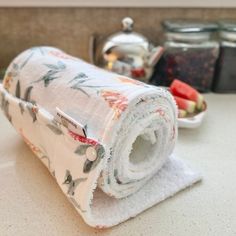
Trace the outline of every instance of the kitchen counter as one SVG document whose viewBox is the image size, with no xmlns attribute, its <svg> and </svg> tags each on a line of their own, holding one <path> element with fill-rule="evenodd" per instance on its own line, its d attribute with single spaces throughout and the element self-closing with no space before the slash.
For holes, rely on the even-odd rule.
<svg viewBox="0 0 236 236">
<path fill-rule="evenodd" d="M 58 236 L 65 235 L 72 236 L 76 235 L 85 236 L 101 235 L 106 236 L 142 236 L 163 236 L 168 235 L 179 236 L 188 235 L 195 236 L 203 235 L 225 236 L 236 235 L 236 95 L 223 95 L 207 94 L 206 99 L 209 107 L 207 116 L 201 127 L 193 130 L 183 129 L 179 131 L 179 138 L 176 150 L 177 155 L 183 159 L 195 169 L 200 171 L 204 177 L 203 181 L 185 190 L 144 212 L 135 218 L 110 229 L 100 230 L 87 226 L 63 194 L 52 177 L 44 166 L 23 142 L 20 137 L 10 125 L 1 112 L 0 115 L 0 235 L 25 235 L 54 235 Z"/>
</svg>

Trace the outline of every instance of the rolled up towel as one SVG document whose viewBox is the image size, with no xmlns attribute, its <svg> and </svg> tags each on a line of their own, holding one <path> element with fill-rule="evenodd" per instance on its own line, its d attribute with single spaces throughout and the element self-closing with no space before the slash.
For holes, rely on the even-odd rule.
<svg viewBox="0 0 236 236">
<path fill-rule="evenodd" d="M 199 180 L 200 176 L 187 167 L 183 162 L 175 158 L 172 154 L 177 137 L 177 112 L 176 105 L 171 95 L 166 90 L 148 85 L 129 78 L 105 71 L 67 54 L 58 49 L 50 47 L 36 47 L 25 51 L 15 58 L 8 68 L 2 85 L 0 86 L 1 104 L 6 116 L 32 150 L 48 168 L 65 194 L 84 219 L 86 223 L 94 227 L 110 227 L 130 218 Z"/>
</svg>

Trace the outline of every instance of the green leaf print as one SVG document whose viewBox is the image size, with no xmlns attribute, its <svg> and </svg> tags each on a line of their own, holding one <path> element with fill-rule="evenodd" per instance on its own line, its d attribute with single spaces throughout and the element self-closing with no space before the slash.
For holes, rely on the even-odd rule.
<svg viewBox="0 0 236 236">
<path fill-rule="evenodd" d="M 17 65 L 19 64 L 13 63 L 13 66 L 12 66 L 14 70 L 18 70 L 19 66 Z"/>
<path fill-rule="evenodd" d="M 20 84 L 19 80 L 18 80 L 16 85 L 16 89 L 15 96 L 18 98 L 20 98 L 21 93 Z"/>
<path fill-rule="evenodd" d="M 54 134 L 59 135 L 63 134 L 59 127 L 56 126 L 51 124 L 47 124 L 47 126 Z"/>
<path fill-rule="evenodd" d="M 6 95 L 3 93 L 2 92 L 1 103 L 1 108 L 3 109 L 4 108 L 5 100 Z"/>
<path fill-rule="evenodd" d="M 31 92 L 33 88 L 33 86 L 31 86 L 27 87 L 27 89 L 25 91 L 24 97 L 24 101 L 30 102 L 30 98 Z"/>
<path fill-rule="evenodd" d="M 19 105 L 18 103 L 22 116 L 24 112 L 25 111 L 24 106 L 20 101 Z"/>
<path fill-rule="evenodd" d="M 89 97 L 90 96 L 88 92 L 87 93 L 87 89 L 91 89 L 95 90 L 96 93 L 99 94 L 99 88 L 110 87 L 106 85 L 102 86 L 97 85 L 93 85 L 85 84 L 88 82 L 94 79 L 88 77 L 87 75 L 83 73 L 80 73 L 77 75 L 71 80 L 67 83 L 71 83 L 74 82 L 74 83 L 70 88 L 78 90 L 85 94 L 85 95 Z"/>
<path fill-rule="evenodd" d="M 33 52 L 25 59 L 27 60 L 23 61 L 22 65 L 21 63 L 20 69 L 21 69 L 27 64 L 30 59 L 34 54 L 34 52 Z"/>
<path fill-rule="evenodd" d="M 53 76 L 59 72 L 57 71 L 55 71 L 49 70 L 46 75 L 42 76 L 39 80 L 35 81 L 36 82 L 44 81 L 44 86 L 47 87 L 50 83 L 52 81 L 58 78 L 59 77 Z"/>
<path fill-rule="evenodd" d="M 75 151 L 76 154 L 81 155 L 85 155 L 86 151 L 89 146 L 92 146 L 90 145 L 80 145 Z"/>
<path fill-rule="evenodd" d="M 76 85 L 75 86 L 71 86 L 72 89 L 75 89 L 80 91 L 88 97 L 90 97 L 90 96 L 85 90 L 81 88 Z"/>
<path fill-rule="evenodd" d="M 9 112 L 9 104 L 8 100 L 6 100 L 4 101 L 3 110 L 7 118 L 11 123 L 12 119 L 12 118 Z"/>
<path fill-rule="evenodd" d="M 105 150 L 103 146 L 101 145 L 100 145 L 96 148 L 97 150 L 97 154 L 100 159 L 104 158 L 105 154 Z"/>
<path fill-rule="evenodd" d="M 63 63 L 59 61 L 58 61 L 56 65 L 52 64 L 43 64 L 48 68 L 49 68 L 48 72 L 39 79 L 33 82 L 34 83 L 40 82 L 42 81 L 44 82 L 44 86 L 47 87 L 48 87 L 50 83 L 54 80 L 59 78 L 58 73 L 59 73 L 66 69 L 66 65 Z"/>
<path fill-rule="evenodd" d="M 20 66 L 20 69 L 23 69 L 30 60 L 34 55 L 35 53 L 40 52 L 42 56 L 43 55 L 44 55 L 43 49 L 40 47 L 33 47 L 30 49 L 28 50 L 31 51 L 31 52 L 27 58 L 23 62 Z"/>
<path fill-rule="evenodd" d="M 87 125 L 88 124 L 84 125 L 83 130 L 84 136 L 87 137 L 88 127 Z"/>
<path fill-rule="evenodd" d="M 119 180 L 118 175 L 118 170 L 116 169 L 114 169 L 114 176 L 116 180 L 116 181 L 118 184 L 122 184 L 123 183 Z"/>
<path fill-rule="evenodd" d="M 92 170 L 93 162 L 87 159 L 84 164 L 83 171 L 85 173 L 86 173 L 90 172 L 91 168 Z"/>
<path fill-rule="evenodd" d="M 50 69 L 55 70 L 62 70 L 66 68 L 65 64 L 63 62 L 59 61 L 58 60 L 57 65 L 51 64 L 43 64 L 46 66 Z"/>
<path fill-rule="evenodd" d="M 59 69 L 57 65 L 49 64 L 43 64 L 46 66 L 50 69 L 54 70 L 58 70 Z"/>
<path fill-rule="evenodd" d="M 71 80 L 68 82 L 70 83 L 74 81 L 79 81 L 77 80 L 81 81 L 83 80 L 81 79 L 85 79 L 83 81 L 85 81 L 89 80 L 87 75 L 84 73 L 80 73 L 78 74 Z"/>
<path fill-rule="evenodd" d="M 75 191 L 78 185 L 82 182 L 86 181 L 88 179 L 86 178 L 81 178 L 73 179 L 73 178 L 69 170 L 66 170 L 66 172 L 63 184 L 67 185 L 68 187 L 67 194 L 71 196 L 73 196 L 75 193 Z"/>
</svg>

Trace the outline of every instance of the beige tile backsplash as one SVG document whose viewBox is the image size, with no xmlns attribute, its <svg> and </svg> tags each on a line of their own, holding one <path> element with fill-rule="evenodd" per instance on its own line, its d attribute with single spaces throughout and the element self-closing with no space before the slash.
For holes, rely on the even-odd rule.
<svg viewBox="0 0 236 236">
<path fill-rule="evenodd" d="M 107 35 L 120 29 L 120 22 L 123 17 L 128 16 L 132 17 L 135 21 L 135 30 L 144 34 L 157 44 L 161 37 L 161 31 L 160 22 L 167 18 L 194 18 L 215 20 L 216 19 L 229 18 L 236 19 L 236 9 L 196 9 L 152 8 L 64 8 L 0 8 L 0 34 L 1 38 L 0 49 L 0 68 L 5 68 L 9 63 L 19 52 L 32 46 L 47 45 L 58 47 L 73 55 L 78 56 L 88 61 L 88 51 L 89 39 L 92 34 Z"/>
</svg>

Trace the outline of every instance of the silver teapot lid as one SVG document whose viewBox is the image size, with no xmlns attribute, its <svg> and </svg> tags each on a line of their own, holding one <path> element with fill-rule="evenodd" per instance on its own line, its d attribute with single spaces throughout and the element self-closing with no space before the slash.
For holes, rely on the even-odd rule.
<svg viewBox="0 0 236 236">
<path fill-rule="evenodd" d="M 127 17 L 122 20 L 123 30 L 110 36 L 107 40 L 107 41 L 104 45 L 102 52 L 104 53 L 108 53 L 108 51 L 114 47 L 126 45 L 134 46 L 141 46 L 145 51 L 149 51 L 149 43 L 147 39 L 147 38 L 140 34 L 135 32 L 133 32 L 133 28 L 134 22 L 132 18 Z"/>
</svg>

